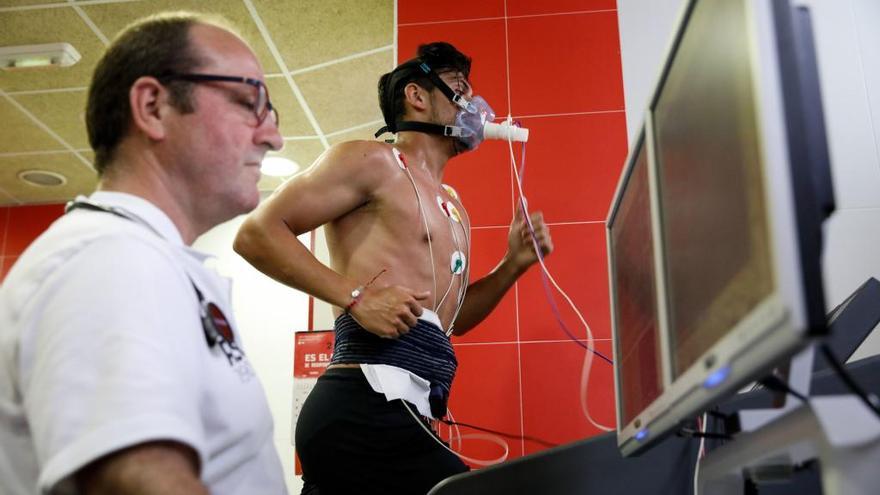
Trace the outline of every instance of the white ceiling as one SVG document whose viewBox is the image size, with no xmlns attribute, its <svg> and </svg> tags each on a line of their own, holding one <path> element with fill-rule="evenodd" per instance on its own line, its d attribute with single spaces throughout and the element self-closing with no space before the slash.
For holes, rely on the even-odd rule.
<svg viewBox="0 0 880 495">
<path fill-rule="evenodd" d="M 83 58 L 73 67 L 0 71 L 0 205 L 60 202 L 91 191 L 97 182 L 83 122 L 86 92 L 91 72 L 109 39 L 134 19 L 165 10 L 188 10 L 221 14 L 231 21 L 254 49 L 264 67 L 273 104 L 278 108 L 286 147 L 278 155 L 289 157 L 305 167 L 332 144 L 351 139 L 369 139 L 382 122 L 376 96 L 378 76 L 394 67 L 394 0 L 72 0 L 51 2 L 35 0 L 0 0 L 0 46 L 69 42 L 79 51 Z M 61 173 L 68 179 L 65 185 L 53 188 L 30 185 L 17 178 L 21 170 L 40 169 Z M 283 179 L 264 177 L 259 185 L 264 192 L 276 188 Z"/>
</svg>

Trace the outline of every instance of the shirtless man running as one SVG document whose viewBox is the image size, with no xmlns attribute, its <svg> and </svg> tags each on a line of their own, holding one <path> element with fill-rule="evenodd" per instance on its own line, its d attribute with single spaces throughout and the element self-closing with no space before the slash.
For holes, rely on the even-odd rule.
<svg viewBox="0 0 880 495">
<path fill-rule="evenodd" d="M 245 221 L 235 241 L 235 250 L 261 271 L 287 285 L 336 306 L 336 343 L 331 364 L 305 403 L 296 428 L 296 443 L 304 473 L 304 493 L 394 493 L 423 494 L 444 477 L 467 470 L 467 466 L 423 431 L 417 419 L 444 417 L 445 405 L 457 363 L 448 335 L 463 335 L 485 318 L 519 277 L 538 259 L 522 215 L 517 213 L 510 228 L 507 254 L 490 274 L 469 284 L 469 220 L 454 190 L 441 183 L 447 160 L 480 144 L 472 135 L 448 136 L 449 130 L 475 124 L 462 113 L 478 111 L 483 100 L 474 96 L 468 80 L 471 60 L 448 43 L 439 42 L 421 46 L 416 57 L 379 79 L 379 101 L 388 129 L 398 135 L 394 145 L 376 141 L 352 141 L 330 147 L 307 171 L 292 178 Z M 295 237 L 324 225 L 331 259 L 329 268 L 317 260 Z M 552 243 L 540 212 L 530 216 L 543 255 L 552 252 Z M 394 388 L 402 377 L 407 386 Z"/>
</svg>

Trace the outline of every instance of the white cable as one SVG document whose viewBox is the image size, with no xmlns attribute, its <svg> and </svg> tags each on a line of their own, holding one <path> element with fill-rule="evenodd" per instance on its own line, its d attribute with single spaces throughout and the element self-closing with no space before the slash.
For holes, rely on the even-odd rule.
<svg viewBox="0 0 880 495">
<path fill-rule="evenodd" d="M 472 239 L 470 233 L 471 223 L 467 211 L 463 209 L 464 219 L 468 229 L 464 229 L 464 223 L 463 226 L 463 231 L 465 235 L 465 239 L 467 251 L 467 256 L 465 266 L 465 280 L 470 281 L 470 274 L 472 246 Z M 457 317 L 463 304 L 468 287 L 465 283 L 460 289 L 459 306 L 454 316 Z"/>
<path fill-rule="evenodd" d="M 461 247 L 457 235 L 455 231 L 455 223 L 450 214 L 447 220 L 448 220 L 455 247 L 456 252 L 461 252 Z M 457 276 L 460 275 L 453 272 L 450 282 L 440 302 L 437 307 L 436 312 L 443 305 L 453 286 Z M 460 287 L 459 289 L 459 295 L 460 293 Z M 465 264 L 467 261 L 465 259 Z"/>
<path fill-rule="evenodd" d="M 459 435 L 460 439 L 479 439 L 488 441 L 496 444 L 500 446 L 504 449 L 503 455 L 496 459 L 484 460 L 472 458 L 465 455 L 452 449 L 439 439 L 435 433 L 430 430 L 418 416 L 417 417 L 406 402 L 401 399 L 401 402 L 410 414 L 423 430 L 441 446 L 448 451 L 456 455 L 460 458 L 475 465 L 482 466 L 489 466 L 503 462 L 509 457 L 509 446 L 505 441 L 496 435 L 482 434 L 475 434 Z"/>
<path fill-rule="evenodd" d="M 698 495 L 699 492 L 698 487 L 698 480 L 700 461 L 704 454 L 705 441 L 706 437 L 702 435 L 700 442 L 695 463 L 693 486 L 693 495 Z M 698 429 L 703 435 L 707 430 L 707 424 L 708 414 L 704 413 Z"/>
<path fill-rule="evenodd" d="M 574 311 L 585 328 L 587 337 L 587 347 L 581 381 L 580 401 L 582 410 L 587 420 L 598 429 L 606 431 L 614 431 L 614 428 L 603 425 L 594 420 L 590 414 L 587 399 L 587 390 L 590 372 L 593 358 L 591 349 L 594 349 L 594 339 L 591 329 L 581 313 L 567 294 L 557 283 L 547 268 L 541 256 L 539 254 L 538 261 L 543 271 L 555 288 L 563 297 Z M 513 145 L 512 136 L 508 135 L 508 141 L 511 163 L 519 195 L 522 200 L 523 216 L 530 229 L 534 231 L 528 211 L 526 198 L 522 189 L 521 179 L 517 169 Z M 533 236 L 532 241 L 536 254 L 540 252 L 540 247 Z M 508 121 L 513 120 L 509 114 Z"/>
<path fill-rule="evenodd" d="M 461 434 L 459 426 L 456 424 L 449 424 L 449 436 L 450 440 L 448 444 L 453 445 L 453 439 L 457 440 L 458 446 L 455 450 L 461 450 Z M 450 409 L 447 408 L 447 414 L 449 417 L 451 423 L 455 423 L 455 419 Z M 456 431 L 455 436 L 453 436 L 453 429 Z"/>
<path fill-rule="evenodd" d="M 417 198 L 418 205 L 424 224 L 428 242 L 430 260 L 430 264 L 432 269 L 433 291 L 433 302 L 434 310 L 436 313 L 437 302 L 436 295 L 437 291 L 436 272 L 435 263 L 433 253 L 430 230 L 428 226 L 427 219 L 419 191 L 417 186 L 407 165 L 404 164 L 404 170 L 412 184 Z"/>
<path fill-rule="evenodd" d="M 454 284 L 456 276 L 453 274 L 449 284 L 440 302 L 437 302 L 437 287 L 436 264 L 433 253 L 431 234 L 427 221 L 427 217 L 418 187 L 407 164 L 403 168 L 406 173 L 414 189 L 417 199 L 419 209 L 423 222 L 428 242 L 430 262 L 432 274 L 433 288 L 433 306 L 432 310 L 439 315 L 439 309 L 442 305 Z M 457 302 L 457 307 L 454 313 L 453 318 L 450 322 L 449 329 L 446 333 L 447 337 L 452 333 L 452 329 L 455 319 L 460 312 L 466 290 L 469 273 L 470 239 L 466 232 L 465 237 L 468 243 L 468 259 L 465 260 L 465 267 L 468 271 L 466 276 L 462 279 L 459 291 L 460 296 Z M 453 220 L 449 217 L 450 227 L 456 249 L 456 251 L 460 251 L 460 244 L 454 228 Z M 466 210 L 464 215 L 467 217 Z"/>
<path fill-rule="evenodd" d="M 471 223 L 467 211 L 463 209 L 464 217 L 463 230 L 465 237 L 467 252 L 467 256 L 465 262 L 465 269 L 464 276 L 461 287 L 460 285 L 458 307 L 454 313 L 447 332 L 447 336 L 451 335 L 453 331 L 455 322 L 463 306 L 468 288 L 468 282 L 470 279 L 471 255 L 472 237 L 470 234 Z M 464 228 L 465 223 L 467 225 L 467 229 Z"/>
</svg>

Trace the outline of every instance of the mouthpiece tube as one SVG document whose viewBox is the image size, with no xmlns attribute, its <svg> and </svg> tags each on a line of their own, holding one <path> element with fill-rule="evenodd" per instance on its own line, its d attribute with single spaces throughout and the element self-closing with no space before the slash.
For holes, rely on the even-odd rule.
<svg viewBox="0 0 880 495">
<path fill-rule="evenodd" d="M 500 123 L 486 122 L 483 129 L 483 135 L 485 139 L 510 140 L 518 142 L 528 142 L 529 129 L 515 126 L 506 121 Z"/>
</svg>

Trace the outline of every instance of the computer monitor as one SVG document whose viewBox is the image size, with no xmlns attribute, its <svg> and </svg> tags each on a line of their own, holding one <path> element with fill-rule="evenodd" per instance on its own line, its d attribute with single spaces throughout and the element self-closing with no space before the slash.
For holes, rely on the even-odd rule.
<svg viewBox="0 0 880 495">
<path fill-rule="evenodd" d="M 612 324 L 618 331 L 614 343 L 619 383 L 625 385 L 618 388 L 618 422 L 629 423 L 661 394 L 664 386 L 658 309 L 653 223 L 649 183 L 648 148 L 643 131 L 637 139 L 626 165 L 621 182 L 620 193 L 608 221 L 609 234 L 607 238 L 610 268 L 610 285 L 618 303 L 613 306 Z"/>
<path fill-rule="evenodd" d="M 830 179 L 814 57 L 808 29 L 787 0 L 691 0 L 687 5 L 646 115 L 643 135 L 634 146 L 607 220 L 611 285 L 619 448 L 626 455 L 637 452 L 780 363 L 826 329 L 820 261 L 822 219 L 834 206 L 825 180 Z M 632 242 L 643 240 L 642 257 L 631 261 Z M 629 286 L 636 273 L 644 285 L 635 295 Z M 661 379 L 646 387 L 651 372 Z M 651 218 L 650 231 L 638 219 Z M 655 305 L 642 300 L 655 294 Z M 632 356 L 651 356 L 642 362 Z M 647 176 L 648 188 L 638 179 Z M 652 275 L 640 275 L 652 266 Z"/>
</svg>

